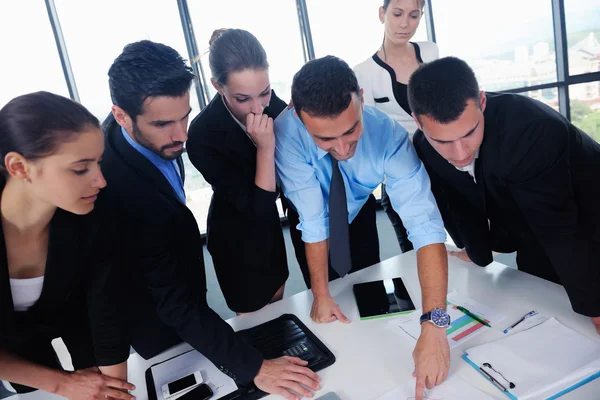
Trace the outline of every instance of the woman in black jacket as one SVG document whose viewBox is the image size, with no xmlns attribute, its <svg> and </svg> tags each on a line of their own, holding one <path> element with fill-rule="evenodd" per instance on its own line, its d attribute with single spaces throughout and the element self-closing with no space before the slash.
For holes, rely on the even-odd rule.
<svg viewBox="0 0 600 400">
<path fill-rule="evenodd" d="M 118 314 L 119 281 L 110 254 L 114 254 L 107 240 L 115 240 L 109 229 L 111 219 L 100 210 L 94 210 L 94 202 L 106 183 L 98 165 L 105 147 L 98 120 L 81 105 L 63 97 L 42 91 L 15 98 L 0 110 L 0 171 L 1 175 L 0 284 L 0 378 L 9 390 L 20 393 L 41 389 L 71 399 L 107 398 L 118 399 L 132 399 L 126 391 L 134 388 L 125 381 L 127 374 L 126 360 L 129 354 L 129 342 Z M 71 356 L 75 372 L 62 371 L 50 341 L 58 337 L 62 338 Z"/>
<path fill-rule="evenodd" d="M 275 95 L 271 88 L 265 51 L 256 38 L 247 31 L 235 29 L 215 31 L 211 39 L 209 61 L 212 74 L 212 83 L 218 93 L 204 110 L 191 123 L 187 145 L 189 159 L 214 189 L 207 221 L 207 247 L 212 257 L 218 279 L 229 308 L 238 313 L 252 312 L 282 298 L 288 271 L 285 247 L 276 201 L 280 193 L 276 185 L 274 159 L 275 138 L 273 131 L 273 120 L 287 105 Z"/>
</svg>

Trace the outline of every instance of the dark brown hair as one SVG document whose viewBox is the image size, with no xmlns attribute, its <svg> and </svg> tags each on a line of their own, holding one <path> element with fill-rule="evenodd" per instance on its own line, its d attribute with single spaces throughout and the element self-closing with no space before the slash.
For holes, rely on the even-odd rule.
<svg viewBox="0 0 600 400">
<path fill-rule="evenodd" d="M 37 92 L 16 97 L 0 109 L 0 173 L 6 177 L 4 158 L 10 152 L 17 152 L 27 159 L 31 160 L 38 159 L 53 154 L 60 144 L 70 141 L 77 134 L 92 128 L 99 128 L 99 120 L 82 105 L 67 98 L 47 92 Z"/>
<path fill-rule="evenodd" d="M 243 71 L 247 69 L 258 70 L 263 70 L 269 67 L 267 60 L 266 52 L 256 37 L 247 31 L 239 29 L 217 29 L 212 35 L 210 41 L 210 46 L 209 63 L 213 79 L 220 85 L 226 85 L 230 73 Z"/>
</svg>

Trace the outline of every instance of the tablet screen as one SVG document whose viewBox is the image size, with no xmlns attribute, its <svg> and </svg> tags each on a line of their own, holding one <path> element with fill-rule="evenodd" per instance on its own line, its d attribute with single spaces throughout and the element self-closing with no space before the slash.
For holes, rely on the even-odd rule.
<svg viewBox="0 0 600 400">
<path fill-rule="evenodd" d="M 362 283 L 354 285 L 354 292 L 361 318 L 370 318 L 411 311 L 415 310 L 412 300 L 401 278 L 395 278 L 386 280 Z"/>
</svg>

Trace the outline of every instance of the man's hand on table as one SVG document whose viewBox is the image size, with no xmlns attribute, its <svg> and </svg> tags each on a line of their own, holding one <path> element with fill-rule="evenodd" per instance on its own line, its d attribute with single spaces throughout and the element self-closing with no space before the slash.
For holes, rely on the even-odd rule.
<svg viewBox="0 0 600 400">
<path fill-rule="evenodd" d="M 305 366 L 309 363 L 296 357 L 289 357 L 285 356 L 276 359 L 264 361 L 257 375 L 254 379 L 254 382 L 259 389 L 267 393 L 280 395 L 290 400 L 301 400 L 297 393 L 303 397 L 313 398 L 314 394 L 309 388 L 315 391 L 320 389 L 321 378 L 314 372 Z"/>
<path fill-rule="evenodd" d="M 415 400 L 422 400 L 425 387 L 429 389 L 433 388 L 433 386 L 441 384 L 447 377 L 450 365 L 450 351 L 445 328 L 439 328 L 427 322 L 422 324 L 421 333 L 413 353 L 415 368 L 413 375 L 416 379 L 416 395 Z"/>
<path fill-rule="evenodd" d="M 328 323 L 337 320 L 346 324 L 350 323 L 350 320 L 342 313 L 340 308 L 331 295 L 327 294 L 317 295 L 315 293 L 311 313 L 311 319 L 317 323 Z"/>
</svg>

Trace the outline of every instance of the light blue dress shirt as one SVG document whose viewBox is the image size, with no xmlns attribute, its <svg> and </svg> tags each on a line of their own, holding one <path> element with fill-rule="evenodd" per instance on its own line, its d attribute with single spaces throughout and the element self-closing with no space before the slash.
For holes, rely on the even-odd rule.
<svg viewBox="0 0 600 400">
<path fill-rule="evenodd" d="M 348 201 L 349 224 L 354 219 L 373 191 L 386 179 L 386 189 L 393 207 L 399 214 L 408 232 L 409 237 L 416 251 L 426 245 L 445 242 L 446 236 L 442 219 L 430 188 L 430 179 L 410 140 L 406 130 L 384 113 L 371 106 L 365 106 L 362 115 L 364 129 L 353 157 L 348 160 L 339 162 Z M 328 205 L 332 172 L 331 161 L 326 152 L 318 147 L 300 120 L 294 114 L 294 108 L 282 112 L 275 121 L 276 144 L 275 159 L 279 183 L 285 195 L 298 211 L 300 218 L 299 228 L 302 232 L 303 241 L 309 243 L 323 241 L 329 237 Z"/>
<path fill-rule="evenodd" d="M 169 182 L 182 203 L 186 205 L 186 198 L 180 170 L 176 160 L 165 160 L 157 154 L 141 145 L 132 139 L 125 129 L 121 127 L 122 134 L 128 143 L 135 149 L 156 166 Z"/>
</svg>

